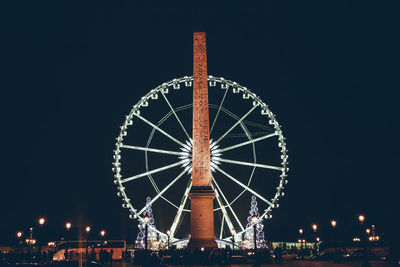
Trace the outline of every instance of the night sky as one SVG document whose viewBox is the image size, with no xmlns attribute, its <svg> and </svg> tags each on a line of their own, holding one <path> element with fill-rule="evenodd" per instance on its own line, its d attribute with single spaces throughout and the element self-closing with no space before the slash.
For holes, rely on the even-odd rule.
<svg viewBox="0 0 400 267">
<path fill-rule="evenodd" d="M 121 199 L 117 198 L 111 168 L 113 150 L 120 126 L 133 105 L 152 88 L 174 78 L 192 74 L 192 31 L 207 31 L 208 74 L 237 81 L 259 95 L 270 107 L 283 127 L 289 151 L 290 170 L 284 198 L 280 201 L 280 208 L 273 211 L 273 220 L 265 222 L 265 235 L 271 240 L 297 240 L 298 228 L 304 228 L 307 235 L 311 236 L 311 223 L 319 223 L 322 237 L 328 236 L 329 220 L 335 218 L 338 222 L 338 232 L 344 238 L 352 237 L 357 227 L 357 214 L 366 214 L 368 225 L 372 224 L 390 240 L 399 235 L 400 205 L 398 194 L 399 180 L 398 167 L 400 159 L 399 92 L 399 6 L 389 2 L 370 4 L 359 1 L 292 1 L 277 1 L 259 6 L 243 6 L 234 4 L 202 6 L 155 4 L 139 4 L 129 1 L 101 4 L 97 1 L 70 3 L 66 1 L 6 1 L 1 3 L 1 49 L 0 70 L 2 129 L 1 134 L 0 243 L 12 243 L 18 230 L 26 232 L 30 226 L 36 226 L 38 216 L 46 216 L 46 239 L 63 237 L 63 225 L 69 219 L 75 226 L 91 224 L 95 232 L 102 228 L 107 230 L 109 239 L 136 239 L 137 224 L 128 219 L 128 212 L 121 207 Z"/>
</svg>

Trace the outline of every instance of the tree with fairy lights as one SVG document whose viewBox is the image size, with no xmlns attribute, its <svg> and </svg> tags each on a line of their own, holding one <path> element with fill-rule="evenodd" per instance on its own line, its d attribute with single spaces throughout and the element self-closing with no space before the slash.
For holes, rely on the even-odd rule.
<svg viewBox="0 0 400 267">
<path fill-rule="evenodd" d="M 248 222 L 246 226 L 247 230 L 245 233 L 243 243 L 243 248 L 246 249 L 254 249 L 254 229 L 252 221 L 253 216 L 255 216 L 259 219 L 260 215 L 258 211 L 256 197 L 252 195 L 251 201 L 251 205 L 248 218 L 247 219 Z M 264 236 L 262 220 L 258 220 L 257 219 L 256 230 L 257 248 L 266 248 L 267 246 Z"/>
<path fill-rule="evenodd" d="M 158 240 L 156 231 L 154 231 L 155 226 L 154 225 L 154 219 L 150 202 L 151 202 L 151 198 L 147 196 L 146 201 L 146 209 L 143 213 L 143 217 L 147 217 L 149 218 L 148 223 L 148 234 L 147 236 L 148 248 L 152 250 L 158 249 Z M 138 225 L 139 231 L 137 238 L 135 242 L 135 247 L 139 249 L 144 249 L 145 247 L 145 226 L 146 224 L 144 220 L 140 220 Z"/>
</svg>

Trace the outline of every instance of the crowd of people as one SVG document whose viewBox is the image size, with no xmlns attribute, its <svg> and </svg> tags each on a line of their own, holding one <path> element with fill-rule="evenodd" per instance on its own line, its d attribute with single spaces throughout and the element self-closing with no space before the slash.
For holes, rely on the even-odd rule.
<svg viewBox="0 0 400 267">
<path fill-rule="evenodd" d="M 51 250 L 42 251 L 41 253 L 37 252 L 24 251 L 20 250 L 22 251 L 0 251 L 0 262 L 16 263 L 35 262 L 45 262 L 52 261 L 53 259 L 54 252 Z"/>
<path fill-rule="evenodd" d="M 222 249 L 199 249 L 195 250 L 191 249 L 182 249 L 180 250 L 172 249 L 168 250 L 160 251 L 157 253 L 146 252 L 145 250 L 135 250 L 132 260 L 133 264 L 137 265 L 150 266 L 177 265 L 229 265 L 236 259 L 237 261 L 240 257 L 243 260 L 261 263 L 272 263 L 272 258 L 269 250 L 260 250 L 254 255 L 253 251 Z"/>
<path fill-rule="evenodd" d="M 114 253 L 113 249 L 110 249 L 109 251 L 105 249 L 101 249 L 97 256 L 96 250 L 92 248 L 90 251 L 89 249 L 86 255 L 86 260 L 91 261 L 99 262 L 104 265 L 106 265 L 108 262 L 111 266 L 112 265 L 113 257 L 113 253 Z M 75 258 L 71 255 L 68 256 L 68 258 L 65 251 L 65 259 L 69 259 L 73 260 Z M 68 252 L 71 253 L 73 253 L 73 251 Z"/>
</svg>

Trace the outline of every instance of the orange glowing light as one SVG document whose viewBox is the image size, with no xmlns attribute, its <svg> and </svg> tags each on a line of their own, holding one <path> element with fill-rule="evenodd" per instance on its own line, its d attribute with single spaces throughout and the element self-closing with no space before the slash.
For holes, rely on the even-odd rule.
<svg viewBox="0 0 400 267">
<path fill-rule="evenodd" d="M 317 230 L 318 226 L 315 224 L 314 225 L 313 223 L 312 228 L 314 232 Z"/>
<path fill-rule="evenodd" d="M 41 226 L 45 223 L 45 218 L 41 217 L 43 218 L 39 218 L 39 221 L 38 221 Z"/>
<path fill-rule="evenodd" d="M 105 230 L 101 230 L 100 233 L 101 236 L 104 237 L 106 233 L 106 231 Z"/>
</svg>

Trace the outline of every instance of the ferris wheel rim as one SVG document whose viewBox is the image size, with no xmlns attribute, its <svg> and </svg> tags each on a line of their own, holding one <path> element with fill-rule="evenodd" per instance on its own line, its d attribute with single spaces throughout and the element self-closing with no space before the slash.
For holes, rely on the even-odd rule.
<svg viewBox="0 0 400 267">
<path fill-rule="evenodd" d="M 140 112 L 140 107 L 147 107 L 150 99 L 156 100 L 159 92 L 164 98 L 170 88 L 179 89 L 180 84 L 184 83 L 186 87 L 193 82 L 193 77 L 189 76 L 171 80 L 151 90 L 134 105 L 121 128 L 119 136 L 117 138 L 116 149 L 114 152 L 113 172 L 115 173 L 114 178 L 118 188 L 119 194 L 123 199 L 123 206 L 130 209 L 130 218 L 136 218 L 141 221 L 144 220 L 133 206 L 125 192 L 120 173 L 121 168 L 120 158 L 121 149 L 123 146 L 123 137 L 126 136 L 126 132 L 128 125 L 132 125 L 132 120 L 134 116 L 141 119 Z M 253 107 L 251 111 L 260 106 L 262 115 L 268 115 L 270 124 L 274 126 L 276 136 L 278 136 L 279 144 L 281 148 L 281 173 L 279 183 L 276 194 L 269 202 L 269 206 L 260 217 L 262 219 L 270 213 L 271 209 L 277 207 L 276 203 L 284 188 L 283 185 L 287 183 L 286 175 L 288 171 L 288 167 L 286 143 L 282 133 L 281 127 L 277 121 L 274 115 L 267 105 L 256 95 L 246 88 L 235 82 L 219 77 L 208 76 L 208 81 L 211 86 L 215 86 L 217 82 L 221 84 L 221 89 L 226 89 L 224 96 L 225 97 L 230 87 L 232 87 L 233 93 L 243 92 L 243 98 L 253 99 Z M 218 117 L 219 112 L 222 108 L 222 101 L 210 131 L 211 133 Z M 238 235 L 247 230 L 242 227 L 241 231 L 232 235 Z M 173 140 L 174 138 L 170 136 L 172 140 L 178 144 L 183 145 L 179 140 Z M 166 236 L 166 234 L 154 228 L 155 231 L 162 235 Z M 217 170 L 223 173 L 223 169 L 217 168 Z M 223 135 L 217 142 L 221 141 L 224 137 Z M 255 150 L 254 145 L 256 141 L 251 143 Z M 171 108 L 172 112 L 176 115 L 173 108 Z M 153 126 L 153 132 L 156 129 L 161 131 Z M 241 194 L 247 190 L 244 188 Z M 185 131 L 186 135 L 190 138 L 187 132 Z M 229 149 L 237 148 L 233 146 Z M 257 166 L 253 166 L 253 171 Z M 147 150 L 145 154 L 147 158 Z M 231 202 L 232 204 L 237 198 Z M 182 123 L 180 123 L 183 129 Z"/>
</svg>

